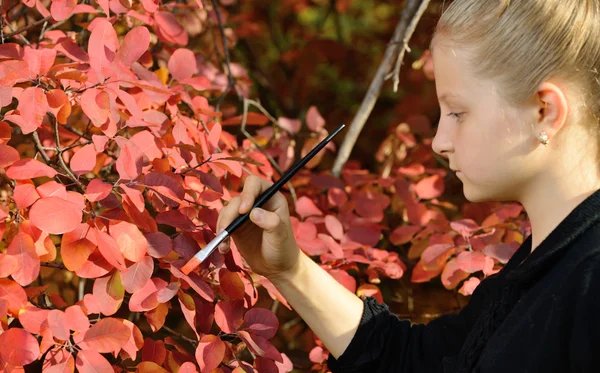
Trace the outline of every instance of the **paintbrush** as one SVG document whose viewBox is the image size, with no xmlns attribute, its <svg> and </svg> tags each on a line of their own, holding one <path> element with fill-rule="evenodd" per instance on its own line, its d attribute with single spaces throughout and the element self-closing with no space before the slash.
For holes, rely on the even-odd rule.
<svg viewBox="0 0 600 373">
<path fill-rule="evenodd" d="M 282 176 L 279 180 L 272 185 L 256 199 L 252 207 L 247 213 L 240 215 L 220 233 L 203 248 L 194 255 L 180 270 L 187 275 L 201 264 L 218 246 L 222 242 L 234 232 L 249 219 L 249 215 L 253 208 L 262 206 L 267 201 L 278 191 L 308 162 L 334 138 L 346 125 L 342 124 L 309 152 L 305 157 L 291 167 L 289 171 Z"/>
</svg>

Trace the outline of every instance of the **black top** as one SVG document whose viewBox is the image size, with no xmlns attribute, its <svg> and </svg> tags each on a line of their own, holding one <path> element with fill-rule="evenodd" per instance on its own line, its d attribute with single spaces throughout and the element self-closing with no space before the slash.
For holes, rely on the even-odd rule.
<svg viewBox="0 0 600 373">
<path fill-rule="evenodd" d="M 464 353 L 461 349 L 485 305 L 496 298 L 510 281 L 521 284 L 525 291 L 489 339 L 482 352 L 474 371 L 484 373 L 531 372 L 600 372 L 600 189 L 574 209 L 531 254 L 531 235 L 527 238 L 501 271 L 483 280 L 474 292 L 468 304 L 456 315 L 443 315 L 424 325 L 400 319 L 390 312 L 387 305 L 378 303 L 373 297 L 362 297 L 365 306 L 360 325 L 350 344 L 338 360 L 329 355 L 328 366 L 332 373 L 377 372 L 455 372 L 457 363 Z"/>
</svg>

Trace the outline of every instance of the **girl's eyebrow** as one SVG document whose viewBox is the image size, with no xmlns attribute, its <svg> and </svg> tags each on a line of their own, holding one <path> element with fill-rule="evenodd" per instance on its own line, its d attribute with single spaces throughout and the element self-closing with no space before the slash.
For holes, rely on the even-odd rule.
<svg viewBox="0 0 600 373">
<path fill-rule="evenodd" d="M 457 99 L 463 99 L 463 97 L 457 94 L 448 92 L 449 93 L 443 93 L 443 94 L 439 96 L 438 100 L 441 102 L 448 102 L 448 100 Z"/>
</svg>

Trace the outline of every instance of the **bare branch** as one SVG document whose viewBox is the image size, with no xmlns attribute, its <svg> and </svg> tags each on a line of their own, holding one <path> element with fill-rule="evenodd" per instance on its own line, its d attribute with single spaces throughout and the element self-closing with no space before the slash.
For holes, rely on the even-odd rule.
<svg viewBox="0 0 600 373">
<path fill-rule="evenodd" d="M 332 170 L 332 175 L 339 176 L 344 165 L 348 159 L 361 131 L 365 124 L 381 92 L 386 75 L 390 70 L 393 60 L 399 53 L 400 46 L 405 49 L 403 41 L 410 25 L 415 17 L 419 16 L 418 11 L 423 4 L 427 5 L 430 0 L 408 0 L 393 35 L 392 39 L 385 52 L 384 57 L 376 73 L 362 102 L 360 107 L 351 124 L 340 148 Z"/>
<path fill-rule="evenodd" d="M 52 19 L 52 16 L 48 16 L 44 18 L 26 26 L 18 30 L 14 30 L 12 26 L 8 21 L 7 23 L 9 26 L 13 31 L 11 33 L 4 35 L 5 39 L 16 35 L 20 35 L 23 32 L 35 27 L 48 21 Z M 31 44 L 25 38 L 24 42 L 25 42 L 29 45 Z M 23 36 L 22 39 L 24 39 Z"/>
<path fill-rule="evenodd" d="M 55 117 L 51 116 L 54 121 L 55 133 L 56 147 L 58 160 L 60 165 L 70 178 L 75 182 L 82 192 L 85 192 L 86 188 L 73 173 L 63 160 L 62 154 L 65 150 L 61 148 L 60 141 L 58 122 Z"/>
<path fill-rule="evenodd" d="M 394 77 L 394 87 L 393 85 L 394 92 L 398 92 L 400 68 L 406 51 L 410 52 L 410 47 L 409 49 L 408 43 L 414 32 L 419 21 L 426 10 L 429 4 L 430 0 L 424 0 L 421 5 L 414 17 L 412 18 L 411 23 L 406 30 L 404 38 L 402 42 L 402 47 L 399 52 L 398 55 L 393 73 L 391 73 L 384 79 L 387 80 L 392 76 Z"/>
<path fill-rule="evenodd" d="M 45 149 L 42 145 L 38 135 L 37 130 L 32 133 L 32 134 L 34 141 L 35 144 L 38 151 L 44 160 L 47 164 L 51 162 L 51 161 L 48 155 L 46 154 Z"/>
</svg>

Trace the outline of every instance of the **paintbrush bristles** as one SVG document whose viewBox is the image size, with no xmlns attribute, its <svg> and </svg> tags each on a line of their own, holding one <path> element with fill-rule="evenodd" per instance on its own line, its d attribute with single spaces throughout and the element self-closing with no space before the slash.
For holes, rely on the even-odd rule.
<svg viewBox="0 0 600 373">
<path fill-rule="evenodd" d="M 181 269 L 181 270 L 185 275 L 189 275 L 189 273 L 198 267 L 201 263 L 199 259 L 195 257 L 192 257 Z"/>
</svg>

